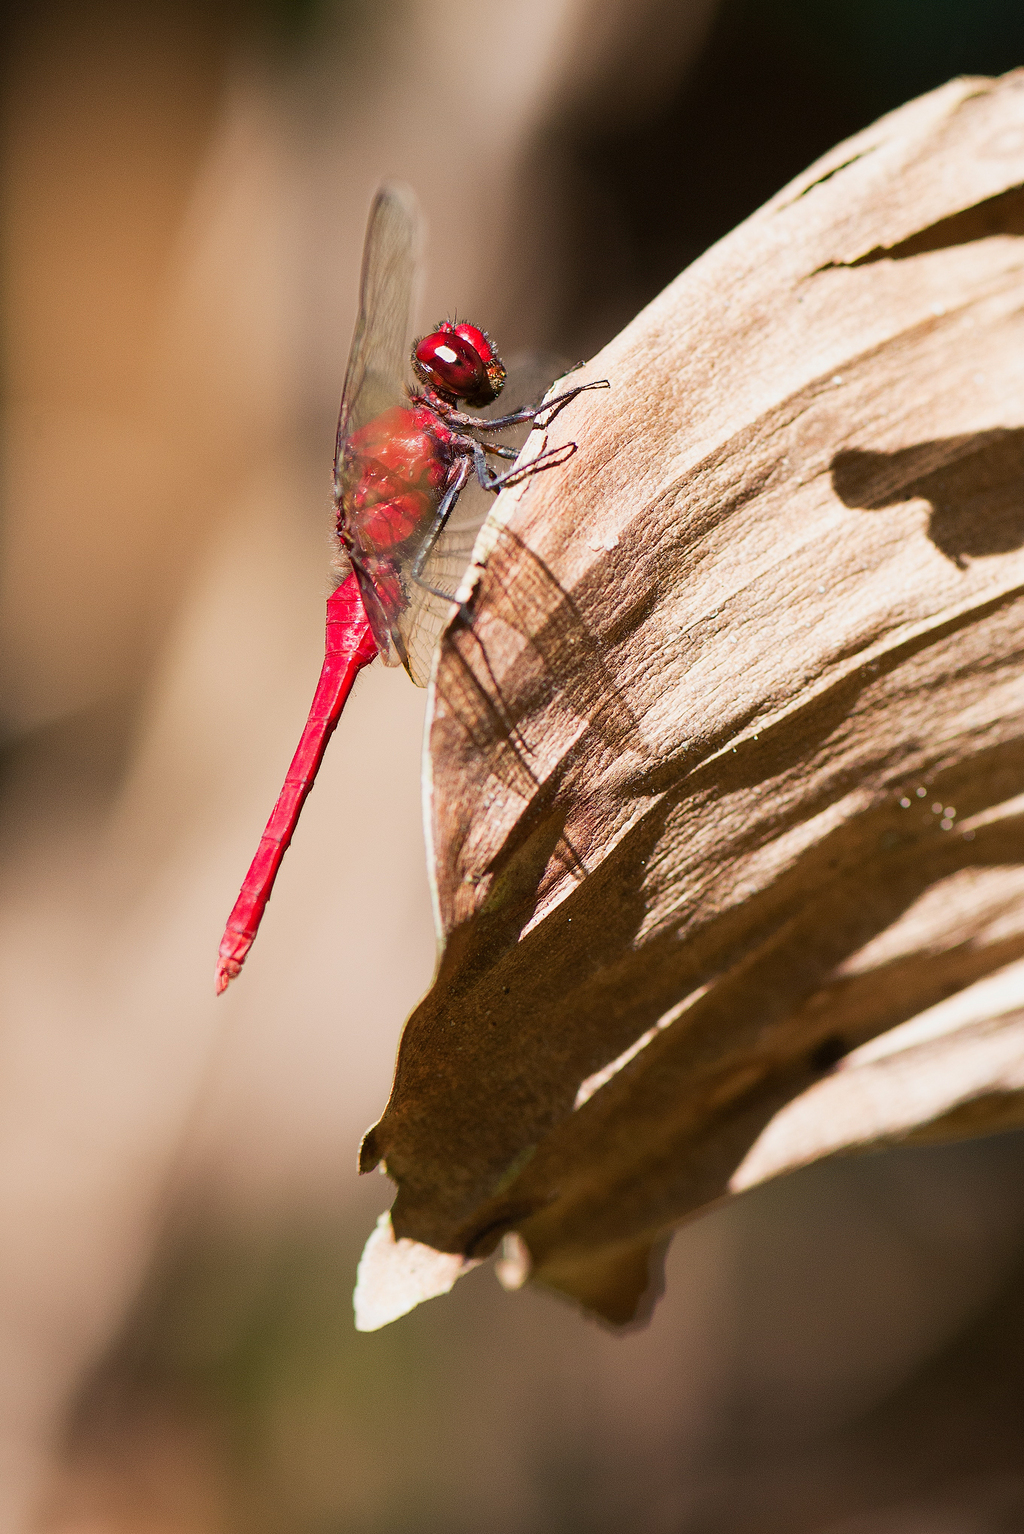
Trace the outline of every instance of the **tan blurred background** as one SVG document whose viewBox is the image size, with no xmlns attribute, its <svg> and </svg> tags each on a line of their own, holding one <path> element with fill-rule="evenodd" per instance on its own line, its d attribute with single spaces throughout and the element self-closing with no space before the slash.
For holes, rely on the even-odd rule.
<svg viewBox="0 0 1024 1534">
<path fill-rule="evenodd" d="M 384 176 L 412 182 L 430 220 L 424 319 L 459 306 L 504 345 L 590 354 L 689 260 L 834 141 L 962 69 L 995 73 L 1024 61 L 1024 14 L 1016 0 L 841 0 L 505 0 L 350 0 L 124 4 L 45 0 L 4 13 L 4 502 L 0 948 L 0 1530 L 72 1534 L 405 1534 L 827 1530 L 832 1534 L 967 1534 L 1024 1529 L 1024 1136 L 839 1163 L 767 1188 L 681 1232 L 669 1255 L 667 1293 L 649 1330 L 615 1338 L 542 1293 L 503 1294 L 487 1268 L 382 1334 L 356 1336 L 349 1305 L 356 1258 L 391 1185 L 354 1174 L 357 1139 L 384 1106 L 400 1024 L 429 981 L 434 951 L 418 812 L 422 693 L 380 666 L 366 672 L 328 757 L 245 976 L 218 1004 L 211 983 L 219 933 L 298 736 L 319 667 L 329 519 L 328 467 L 369 198 Z"/>
</svg>

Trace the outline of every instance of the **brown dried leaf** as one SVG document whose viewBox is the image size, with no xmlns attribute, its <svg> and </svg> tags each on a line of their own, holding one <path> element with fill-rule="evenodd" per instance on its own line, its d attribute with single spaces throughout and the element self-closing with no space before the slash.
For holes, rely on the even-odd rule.
<svg viewBox="0 0 1024 1534">
<path fill-rule="evenodd" d="M 501 497 L 466 613 L 446 632 L 431 703 L 429 807 L 444 952 L 435 984 L 406 1027 L 389 1108 L 364 1145 L 364 1168 L 384 1159 L 400 1190 L 391 1216 L 398 1238 L 478 1259 L 514 1228 L 532 1255 L 534 1274 L 614 1321 L 630 1318 L 647 1283 L 649 1251 L 676 1223 L 732 1191 L 822 1155 L 899 1136 L 970 1132 L 1024 1120 L 1024 682 L 1024 71 L 996 80 L 958 80 L 896 112 L 829 154 L 671 284 L 585 371 L 612 389 L 583 396 L 548 429 L 548 442 L 578 441 L 577 456 Z M 959 992 L 953 1021 L 938 1005 Z"/>
</svg>

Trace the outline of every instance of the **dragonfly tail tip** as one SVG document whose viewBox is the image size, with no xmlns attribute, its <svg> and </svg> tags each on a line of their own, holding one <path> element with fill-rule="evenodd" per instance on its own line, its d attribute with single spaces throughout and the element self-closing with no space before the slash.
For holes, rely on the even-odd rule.
<svg viewBox="0 0 1024 1534">
<path fill-rule="evenodd" d="M 238 935 L 228 932 L 221 944 L 216 971 L 216 994 L 220 995 L 226 990 L 230 982 L 238 976 L 251 943 L 251 938 L 240 942 Z"/>
</svg>

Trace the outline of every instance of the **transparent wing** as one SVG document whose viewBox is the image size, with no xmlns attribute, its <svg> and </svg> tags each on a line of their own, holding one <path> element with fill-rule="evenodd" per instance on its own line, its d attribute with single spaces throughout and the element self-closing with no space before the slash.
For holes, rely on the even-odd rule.
<svg viewBox="0 0 1024 1534">
<path fill-rule="evenodd" d="M 421 240 L 421 218 L 412 190 L 398 184 L 386 184 L 377 191 L 370 213 L 364 244 L 358 314 L 345 376 L 337 430 L 334 474 L 336 503 L 348 534 L 342 540 L 349 552 L 380 654 L 387 665 L 405 663 L 404 648 L 393 619 L 404 598 L 400 573 L 391 561 L 372 558 L 372 552 L 360 547 L 357 525 L 353 525 L 352 476 L 358 477 L 360 453 L 352 448 L 367 427 L 391 411 L 408 405 L 406 384 L 414 291 L 417 278 Z"/>
<path fill-rule="evenodd" d="M 427 685 L 438 638 L 451 613 L 451 603 L 468 567 L 478 532 L 494 502 L 494 494 L 481 488 L 474 472 L 461 493 L 455 507 L 424 568 L 423 579 L 447 595 L 447 599 L 406 580 L 408 603 L 398 623 L 406 655 L 405 663 L 414 683 L 421 686 Z M 531 355 L 514 358 L 509 366 L 506 385 L 497 401 L 478 413 L 482 419 L 508 414 L 524 405 L 540 403 L 552 382 L 567 370 L 563 361 L 558 357 Z M 529 422 L 496 435 L 495 442 L 521 450 L 530 432 Z M 513 462 L 488 455 L 492 468 L 509 469 Z"/>
<path fill-rule="evenodd" d="M 405 663 L 410 676 L 417 686 L 426 686 L 429 680 L 434 651 L 440 634 L 452 611 L 452 602 L 470 561 L 477 535 L 495 498 L 481 488 L 474 475 L 464 488 L 445 528 L 425 565 L 422 578 L 437 590 L 431 591 L 407 579 L 405 589 L 409 601 L 398 622 L 405 653 Z"/>
<path fill-rule="evenodd" d="M 391 406 L 405 401 L 405 383 L 412 322 L 412 305 L 421 245 L 421 218 L 413 192 L 400 184 L 385 184 L 377 193 L 369 217 L 363 252 L 359 310 L 344 382 L 336 441 L 335 480 L 339 485 L 345 442 L 349 436 Z"/>
</svg>

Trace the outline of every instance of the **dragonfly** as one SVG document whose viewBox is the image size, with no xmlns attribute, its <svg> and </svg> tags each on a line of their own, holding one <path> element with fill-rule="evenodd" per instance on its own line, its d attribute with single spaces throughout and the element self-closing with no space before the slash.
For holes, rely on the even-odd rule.
<svg viewBox="0 0 1024 1534">
<path fill-rule="evenodd" d="M 389 183 L 378 191 L 371 209 L 364 246 L 358 314 L 343 387 L 334 458 L 335 588 L 327 601 L 324 661 L 307 720 L 284 782 L 228 921 L 219 949 L 216 977 L 218 995 L 237 977 L 252 946 L 284 856 L 328 744 L 359 672 L 379 655 L 387 666 L 403 666 L 416 685 L 427 685 L 436 639 L 451 613 L 469 557 L 464 518 L 459 537 L 452 537 L 453 515 L 466 491 L 496 492 L 528 476 L 563 464 L 577 449 L 572 441 L 543 452 L 523 466 L 496 468 L 490 460 L 517 460 L 520 448 L 491 438 L 518 427 L 547 424 L 584 390 L 608 386 L 606 379 L 572 387 L 538 404 L 523 405 L 501 416 L 469 414 L 493 406 L 506 383 L 506 369 L 487 331 L 465 321 L 445 320 L 409 346 L 421 227 L 416 200 L 409 189 Z M 483 518 L 469 517 L 470 537 Z"/>
</svg>

